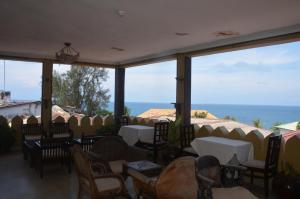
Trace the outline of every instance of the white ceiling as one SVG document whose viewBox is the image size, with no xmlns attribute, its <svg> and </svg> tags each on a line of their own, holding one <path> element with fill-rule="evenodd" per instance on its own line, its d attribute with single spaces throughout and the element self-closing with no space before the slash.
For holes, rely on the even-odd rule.
<svg viewBox="0 0 300 199">
<path fill-rule="evenodd" d="M 62 48 L 64 42 L 71 42 L 73 47 L 80 52 L 80 61 L 97 63 L 120 64 L 128 63 L 146 58 L 150 58 L 196 49 L 201 49 L 209 47 L 257 38 L 261 38 L 300 31 L 300 0 L 294 0 L 159 0 L 109 0 L 105 1 L 97 0 L 50 0 L 46 1 L 36 0 L 11 0 L 0 2 L 0 55 L 6 55 L 35 58 L 54 58 L 55 52 Z M 241 35 L 227 38 L 218 37 L 214 34 L 219 31 L 236 31 Z M 176 32 L 190 33 L 185 36 L 176 36 Z M 126 12 L 122 18 L 118 14 L 118 9 Z M 115 51 L 112 47 L 121 48 L 125 51 Z"/>
</svg>

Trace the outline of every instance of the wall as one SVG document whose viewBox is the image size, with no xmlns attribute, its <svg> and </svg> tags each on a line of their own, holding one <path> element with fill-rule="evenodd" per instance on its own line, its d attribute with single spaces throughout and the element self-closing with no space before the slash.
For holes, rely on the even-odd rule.
<svg viewBox="0 0 300 199">
<path fill-rule="evenodd" d="M 264 160 L 266 156 L 267 145 L 269 136 L 265 137 L 258 130 L 254 130 L 250 132 L 243 132 L 243 130 L 236 128 L 230 131 L 229 131 L 224 127 L 220 127 L 214 128 L 209 125 L 204 125 L 200 128 L 196 128 L 196 137 L 213 136 L 217 136 L 224 137 L 232 139 L 244 140 L 248 141 L 252 143 L 254 147 L 254 158 L 260 160 Z M 74 137 L 80 137 L 82 133 L 87 134 L 95 134 L 97 130 L 114 123 L 114 118 L 111 116 L 103 117 L 97 116 L 92 118 L 88 117 L 83 117 L 79 122 L 76 117 L 72 117 L 67 121 L 65 121 L 63 117 L 58 117 L 53 121 L 56 122 L 69 122 L 71 128 L 74 132 Z M 279 162 L 280 170 L 282 163 L 286 162 L 291 164 L 296 170 L 300 172 L 300 160 L 299 156 L 300 146 L 300 134 L 296 135 L 292 135 L 287 141 L 283 140 L 281 150 L 280 158 Z M 20 147 L 21 141 L 21 126 L 23 123 L 23 121 L 18 115 L 11 120 L 10 126 L 16 130 L 16 147 Z M 154 123 L 158 121 L 156 120 L 139 118 L 133 117 L 135 118 L 131 118 L 131 124 L 139 124 L 143 125 L 154 126 Z M 39 121 L 32 115 L 31 117 L 27 119 L 27 123 L 36 123 Z M 7 123 L 7 119 L 0 115 L 0 124 Z"/>
</svg>

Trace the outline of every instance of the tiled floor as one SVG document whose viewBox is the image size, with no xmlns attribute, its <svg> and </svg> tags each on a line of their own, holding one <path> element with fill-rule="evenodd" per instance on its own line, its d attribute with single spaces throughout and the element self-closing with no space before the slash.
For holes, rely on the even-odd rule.
<svg viewBox="0 0 300 199">
<path fill-rule="evenodd" d="M 28 162 L 23 160 L 21 153 L 12 153 L 8 155 L 0 156 L 0 199 L 17 199 L 21 198 L 28 199 L 73 199 L 77 198 L 77 180 L 76 176 L 75 171 L 72 171 L 72 174 L 68 174 L 66 167 L 61 167 L 60 165 L 47 167 L 45 169 L 45 174 L 43 179 L 39 178 L 39 173 L 35 170 L 29 167 Z M 263 189 L 258 186 L 251 186 L 250 189 L 254 194 L 260 198 L 263 198 Z M 130 180 L 126 182 L 130 192 L 133 192 Z M 273 199 L 272 194 L 269 198 Z"/>
</svg>

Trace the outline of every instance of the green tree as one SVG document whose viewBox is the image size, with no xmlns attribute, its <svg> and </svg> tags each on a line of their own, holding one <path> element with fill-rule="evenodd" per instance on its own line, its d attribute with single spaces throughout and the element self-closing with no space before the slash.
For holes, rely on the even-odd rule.
<svg viewBox="0 0 300 199">
<path fill-rule="evenodd" d="M 297 124 L 296 129 L 299 130 L 300 130 L 300 120 Z"/>
<path fill-rule="evenodd" d="M 55 104 L 62 106 L 71 106 L 81 110 L 81 112 L 87 115 L 94 115 L 100 112 L 104 109 L 106 109 L 111 95 L 108 94 L 109 90 L 103 88 L 103 82 L 107 81 L 108 75 L 107 70 L 103 68 L 91 67 L 84 67 L 76 65 L 72 65 L 70 70 L 65 73 L 61 74 L 54 70 L 53 77 L 53 100 Z"/>
<path fill-rule="evenodd" d="M 277 126 L 278 126 L 282 124 L 282 122 L 277 122 L 273 123 L 272 127 L 269 129 L 273 131 L 277 129 L 276 125 Z"/>
<path fill-rule="evenodd" d="M 253 125 L 258 128 L 263 128 L 263 126 L 262 121 L 258 118 L 253 120 Z"/>
<path fill-rule="evenodd" d="M 236 118 L 232 116 L 228 115 L 227 114 L 224 118 L 224 119 L 229 120 L 236 121 Z"/>
</svg>

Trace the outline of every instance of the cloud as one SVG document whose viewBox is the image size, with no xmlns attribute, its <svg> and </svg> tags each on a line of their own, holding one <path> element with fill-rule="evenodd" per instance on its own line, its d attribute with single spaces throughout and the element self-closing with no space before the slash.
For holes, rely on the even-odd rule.
<svg viewBox="0 0 300 199">
<path fill-rule="evenodd" d="M 295 50 L 280 47 L 268 47 L 252 49 L 238 51 L 218 54 L 200 57 L 194 58 L 193 61 L 193 70 L 200 72 L 237 72 L 247 72 L 251 71 L 268 72 L 274 70 L 281 70 L 283 66 L 292 65 L 296 63 L 300 62 L 300 58 Z M 294 67 L 290 67 L 290 69 L 294 69 Z"/>
</svg>

